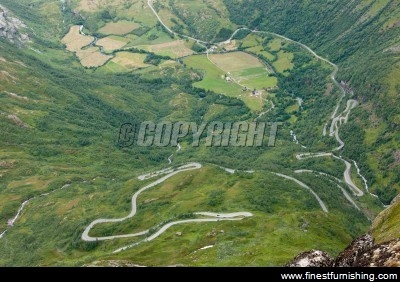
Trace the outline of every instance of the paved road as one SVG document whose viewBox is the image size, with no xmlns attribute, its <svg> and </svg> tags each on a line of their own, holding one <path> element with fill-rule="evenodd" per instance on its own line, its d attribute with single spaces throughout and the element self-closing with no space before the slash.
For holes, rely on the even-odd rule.
<svg viewBox="0 0 400 282">
<path fill-rule="evenodd" d="M 295 182 L 302 187 L 310 191 L 316 199 L 318 202 L 321 208 L 324 212 L 328 212 L 328 210 L 325 204 L 324 203 L 319 197 L 309 186 L 297 179 L 293 177 L 279 173 L 273 173 L 276 175 L 284 178 L 287 179 L 291 180 Z"/>
<path fill-rule="evenodd" d="M 340 139 L 338 122 L 347 122 L 350 111 L 356 104 L 353 99 L 348 101 L 346 109 L 337 117 L 337 112 L 341 102 L 345 95 L 345 91 L 336 80 L 336 75 L 338 71 L 338 66 L 326 59 L 320 56 L 308 46 L 300 42 L 291 39 L 276 33 L 251 30 L 247 28 L 240 28 L 235 30 L 228 40 L 213 44 L 215 46 L 226 44 L 230 42 L 237 32 L 247 29 L 254 33 L 268 33 L 288 41 L 298 44 L 311 53 L 314 57 L 331 65 L 334 69 L 330 76 L 335 85 L 340 89 L 343 95 L 339 100 L 335 108 L 331 117 L 332 121 L 330 133 L 334 135 L 339 144 L 335 150 L 339 150 L 344 147 L 344 142 Z M 132 217 L 136 214 L 136 202 L 138 195 L 144 191 L 161 183 L 170 177 L 180 172 L 200 168 L 201 164 L 193 163 L 186 167 L 181 167 L 174 171 L 165 170 L 154 174 L 148 174 L 141 177 L 143 179 L 147 179 L 159 174 L 168 174 L 148 185 L 142 188 L 133 195 L 132 200 L 132 209 L 130 214 L 126 217 L 114 219 L 98 219 L 94 221 L 87 227 L 82 235 L 82 239 L 86 241 L 106 240 L 125 237 L 137 236 L 147 234 L 148 230 L 137 233 L 111 236 L 105 237 L 90 237 L 88 234 L 93 226 L 100 223 L 113 222 L 120 222 Z M 168 223 L 162 227 L 155 233 L 145 239 L 146 242 L 152 240 L 160 235 L 173 225 L 191 222 L 217 221 L 220 220 L 237 220 L 242 218 L 237 215 L 248 216 L 252 215 L 249 213 L 217 214 L 205 212 L 201 214 L 212 217 L 211 218 L 182 220 Z M 360 196 L 364 194 L 353 182 L 350 176 L 351 164 L 345 160 L 330 153 L 319 153 L 315 154 L 310 153 L 306 154 L 300 154 L 296 156 L 299 159 L 310 157 L 332 156 L 343 161 L 346 166 L 344 173 L 344 180 L 356 195 Z M 202 44 L 211 44 L 209 43 L 189 36 L 178 34 L 169 28 L 162 20 L 153 7 L 153 0 L 148 0 L 148 5 L 158 20 L 170 33 L 183 37 L 191 39 Z M 326 206 L 316 193 L 308 186 L 302 182 L 290 176 L 278 173 L 274 173 L 277 175 L 293 181 L 310 191 L 318 201 L 323 211 L 328 212 Z M 343 190 L 346 198 L 355 204 L 347 193 Z M 116 250 L 120 251 L 131 246 L 127 246 Z M 167 160 L 171 163 L 171 157 Z M 326 135 L 326 125 L 324 131 Z M 210 49 L 205 52 L 208 54 Z"/>
<path fill-rule="evenodd" d="M 333 157 L 340 160 L 344 162 L 346 167 L 343 174 L 344 180 L 352 191 L 353 191 L 354 195 L 359 196 L 363 196 L 364 194 L 362 190 L 357 187 L 354 183 L 351 178 L 351 164 L 346 160 L 331 153 L 321 152 L 323 153 L 310 153 L 298 154 L 297 153 L 296 158 L 300 160 L 303 159 L 312 158 L 323 157 L 330 156 L 328 157 Z"/>
<path fill-rule="evenodd" d="M 166 30 L 172 34 L 189 39 L 196 41 L 197 43 L 204 44 L 208 44 L 208 42 L 203 41 L 186 35 L 180 34 L 177 33 L 168 27 L 162 20 L 153 6 L 153 1 L 155 0 L 148 0 L 148 2 L 147 3 L 150 8 L 154 14 L 157 18 L 159 22 Z"/>
<path fill-rule="evenodd" d="M 155 233 L 141 241 L 122 247 L 114 251 L 113 253 L 117 253 L 133 247 L 141 243 L 151 241 L 158 237 L 166 231 L 171 227 L 175 225 L 189 223 L 213 222 L 222 221 L 230 221 L 241 220 L 247 217 L 253 216 L 248 212 L 224 213 L 201 212 L 197 212 L 196 215 L 208 216 L 209 218 L 190 219 L 171 222 L 164 225 Z"/>
<path fill-rule="evenodd" d="M 152 173 L 139 176 L 138 179 L 147 179 L 153 177 L 152 175 L 158 175 L 167 173 L 166 175 L 140 189 L 132 196 L 132 208 L 130 213 L 126 216 L 121 218 L 107 219 L 99 219 L 95 220 L 88 225 L 81 236 L 82 240 L 90 242 L 93 241 L 100 241 L 141 236 L 149 233 L 149 230 L 144 230 L 139 232 L 127 234 L 109 236 L 93 237 L 89 235 L 90 231 L 96 224 L 121 222 L 130 218 L 134 217 L 137 211 L 137 197 L 143 192 L 163 182 L 173 176 L 184 171 L 200 169 L 202 165 L 198 163 L 190 163 L 174 170 L 170 168 Z M 198 212 L 194 215 L 207 216 L 209 218 L 191 219 L 183 220 L 171 222 L 164 225 L 155 233 L 146 238 L 141 242 L 153 240 L 163 233 L 169 228 L 174 225 L 193 222 L 204 222 L 226 220 L 240 220 L 246 217 L 252 216 L 252 214 L 248 212 L 222 213 L 205 212 Z M 135 246 L 137 243 L 121 248 L 116 251 L 120 251 L 129 247 Z"/>
<path fill-rule="evenodd" d="M 330 175 L 326 173 L 317 171 L 302 169 L 298 170 L 296 170 L 295 173 L 310 173 L 319 174 L 330 178 L 334 180 L 339 183 L 342 183 L 342 180 L 339 179 L 334 176 Z M 337 186 L 342 192 L 346 199 L 358 210 L 360 210 L 360 209 L 343 187 L 338 184 L 337 185 Z"/>
</svg>

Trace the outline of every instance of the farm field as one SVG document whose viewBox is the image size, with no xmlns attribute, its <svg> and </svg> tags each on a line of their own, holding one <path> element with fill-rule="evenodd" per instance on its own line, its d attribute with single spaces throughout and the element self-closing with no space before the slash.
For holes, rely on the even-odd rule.
<svg viewBox="0 0 400 282">
<path fill-rule="evenodd" d="M 276 71 L 285 75 L 288 75 L 288 71 L 292 70 L 294 65 L 292 62 L 293 58 L 294 57 L 292 53 L 286 52 L 282 50 L 281 50 L 276 54 L 278 55 L 277 60 L 272 63 L 273 66 L 275 67 Z"/>
<path fill-rule="evenodd" d="M 255 87 L 251 82 L 260 83 L 259 79 L 254 77 L 252 82 L 250 79 L 250 83 L 245 83 L 252 87 L 245 90 L 243 86 L 234 81 L 230 78 L 228 78 L 227 73 L 221 69 L 215 64 L 209 60 L 208 60 L 206 55 L 194 55 L 183 59 L 184 63 L 188 66 L 202 71 L 204 76 L 202 81 L 194 83 L 194 86 L 207 90 L 211 90 L 217 93 L 237 98 L 243 100 L 250 109 L 254 111 L 259 111 L 262 109 L 266 95 L 265 91 L 260 92 L 261 94 L 257 95 L 253 95 L 251 90 Z M 241 79 L 254 75 L 254 70 L 248 71 L 245 69 L 241 72 L 242 76 Z M 255 74 L 259 73 L 260 69 L 256 69 Z M 239 69 L 238 67 L 234 67 L 234 69 Z M 264 77 L 268 78 L 267 75 Z"/>
<path fill-rule="evenodd" d="M 258 45 L 258 46 L 251 47 L 246 49 L 246 51 L 253 52 L 251 53 L 256 53 L 257 55 L 261 55 L 265 57 L 268 61 L 273 61 L 275 58 L 275 56 L 271 53 L 267 51 L 265 51 L 263 46 Z"/>
<path fill-rule="evenodd" d="M 84 47 L 88 45 L 92 42 L 93 42 L 94 38 L 93 36 L 81 35 L 79 31 L 80 27 L 76 25 L 70 28 L 69 32 L 65 35 L 61 41 L 61 42 L 65 44 L 67 50 L 72 52 L 76 52 L 80 50 Z"/>
<path fill-rule="evenodd" d="M 150 65 L 143 62 L 146 57 L 146 54 L 142 54 L 126 52 L 118 52 L 114 58 L 110 61 L 128 69 L 135 69 L 150 66 Z"/>
<path fill-rule="evenodd" d="M 250 89 L 254 89 L 258 90 L 275 87 L 277 84 L 277 78 L 268 76 L 268 71 L 265 65 L 256 57 L 247 53 L 243 52 L 229 52 L 231 53 L 219 54 L 215 54 L 209 55 L 210 60 L 214 63 L 221 69 L 229 75 L 231 75 L 233 80 L 238 83 Z"/>
<path fill-rule="evenodd" d="M 112 56 L 103 54 L 100 52 L 98 48 L 94 47 L 92 47 L 82 50 L 76 52 L 76 56 L 80 59 L 82 66 L 87 67 L 99 67 L 105 64 L 108 60 L 112 58 Z"/>
<path fill-rule="evenodd" d="M 81 65 L 85 67 L 99 67 L 105 64 L 113 56 L 105 55 L 100 52 L 99 48 L 95 47 L 90 47 L 85 49 L 83 48 L 87 46 L 94 41 L 94 37 L 80 34 L 80 26 L 72 26 L 67 34 L 63 38 L 61 41 L 65 44 L 68 51 L 74 52 L 80 61 Z"/>
<path fill-rule="evenodd" d="M 102 46 L 103 47 L 105 52 L 108 52 L 120 49 L 126 45 L 126 42 L 116 39 L 112 37 L 105 37 L 100 39 L 96 42 L 97 47 L 98 46 Z"/>
<path fill-rule="evenodd" d="M 108 23 L 98 31 L 101 33 L 107 35 L 123 35 L 128 33 L 141 26 L 137 23 L 125 21 L 119 21 L 117 22 L 112 22 Z"/>
<path fill-rule="evenodd" d="M 173 41 L 162 43 L 150 45 L 140 45 L 136 46 L 136 48 L 143 49 L 147 51 L 152 52 L 158 55 L 164 56 L 168 56 L 172 58 L 178 58 L 190 55 L 194 53 L 194 51 L 189 48 L 187 42 L 186 44 L 184 40 L 175 40 L 177 41 Z"/>
</svg>

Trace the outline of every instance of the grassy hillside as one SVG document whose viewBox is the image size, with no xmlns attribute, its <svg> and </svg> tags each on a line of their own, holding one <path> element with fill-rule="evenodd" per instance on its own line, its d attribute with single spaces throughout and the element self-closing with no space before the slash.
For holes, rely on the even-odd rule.
<svg viewBox="0 0 400 282">
<path fill-rule="evenodd" d="M 18 48 L 4 38 L 0 38 L 0 215 L 0 233 L 6 230 L 0 241 L 0 265 L 82 265 L 98 261 L 117 259 L 145 265 L 282 265 L 298 253 L 313 248 L 324 249 L 334 256 L 355 237 L 369 229 L 370 220 L 383 208 L 378 199 L 366 193 L 361 197 L 354 196 L 343 181 L 344 162 L 331 157 L 297 160 L 296 154 L 331 150 L 337 145 L 334 139 L 321 133 L 340 96 L 339 88 L 332 86 L 331 76 L 334 68 L 299 45 L 267 33 L 238 32 L 229 44 L 218 46 L 208 60 L 203 46 L 168 33 L 158 22 L 144 0 L 120 1 L 49 1 L 5 0 L 1 3 L 26 24 L 31 41 Z M 180 152 L 176 147 L 123 147 L 118 141 L 120 126 L 126 122 L 137 123 L 147 120 L 204 122 L 215 121 L 280 121 L 275 146 L 268 146 L 268 133 L 262 147 L 192 147 L 189 138 L 182 140 Z M 349 123 L 341 125 L 341 134 L 346 143 L 345 149 L 338 153 L 360 161 L 362 172 L 368 172 L 368 179 L 382 199 L 389 200 L 398 184 L 396 169 L 389 157 L 397 143 L 392 125 L 378 111 L 374 117 L 377 129 L 365 127 L 368 119 L 366 112 L 375 100 L 369 93 L 360 91 L 355 77 L 351 84 L 357 97 L 364 93 L 367 101 L 352 112 Z M 295 30 L 281 31 L 281 26 L 257 16 L 240 17 L 230 1 L 204 1 L 191 6 L 192 1 L 155 1 L 155 8 L 174 30 L 212 42 L 228 39 L 236 27 L 243 24 L 292 36 Z M 115 254 L 115 250 L 144 238 L 128 238 L 97 242 L 83 242 L 80 235 L 94 219 L 123 217 L 130 212 L 132 194 L 154 180 L 138 181 L 139 174 L 181 165 L 190 161 L 201 162 L 203 169 L 177 174 L 138 197 L 138 213 L 134 218 L 118 223 L 97 224 L 89 235 L 106 236 L 123 234 L 149 229 L 154 232 L 164 223 L 192 217 L 199 211 L 224 212 L 249 211 L 254 216 L 238 221 L 224 221 L 175 225 L 154 240 Z M 263 91 L 260 100 L 242 100 L 243 88 L 225 84 L 228 72 L 235 79 Z M 334 51 L 328 57 L 340 62 L 341 77 L 367 70 L 363 65 L 349 67 L 352 60 Z M 89 51 L 111 57 L 102 65 L 85 64 L 81 55 Z M 277 176 L 274 171 L 293 177 L 310 187 L 327 207 L 328 212 L 323 212 L 314 195 L 294 182 Z M 327 42 L 310 38 L 305 42 L 324 54 L 332 47 Z M 280 6 L 277 1 L 271 8 L 279 22 L 279 8 L 295 9 L 297 4 Z M 387 154 L 387 175 L 375 173 L 382 167 L 380 154 Z M 397 94 L 395 71 L 387 77 L 393 95 Z M 241 53 L 254 63 L 255 68 L 234 59 Z M 357 186 L 362 187 L 363 181 L 352 167 L 351 176 Z M 263 3 L 255 1 L 251 5 L 268 15 Z M 364 130 L 365 149 L 355 145 Z M 28 199 L 17 220 L 11 222 L 22 203 Z M 373 6 L 356 7 L 354 13 L 364 13 Z M 244 14 L 251 14 L 251 9 L 238 4 Z M 338 185 L 344 187 L 353 202 L 347 199 Z M 302 9 L 316 9 L 309 0 Z M 232 175 L 219 166 L 237 170 Z M 302 23 L 295 27 L 299 29 L 308 26 Z M 301 174 L 302 169 L 315 171 Z M 173 153 L 172 164 L 167 160 Z"/>
<path fill-rule="evenodd" d="M 179 1 L 171 0 L 173 1 L 154 1 L 156 10 L 160 12 L 161 18 L 166 21 L 173 30 L 181 34 L 189 35 L 207 42 L 217 42 L 225 40 L 230 37 L 236 26 L 233 22 L 229 20 L 229 14 L 222 1 L 214 1 L 210 0 L 193 2 L 189 0 Z"/>
<path fill-rule="evenodd" d="M 371 227 L 371 232 L 375 240 L 376 245 L 377 244 L 389 241 L 400 237 L 400 228 L 398 219 L 400 214 L 400 204 L 398 200 L 400 196 L 397 196 L 397 200 L 394 200 L 392 204 L 386 209 L 379 214 L 374 221 Z"/>
<path fill-rule="evenodd" d="M 395 0 L 366 1 L 346 1 L 338 0 L 326 2 L 316 1 L 297 1 L 289 4 L 285 1 L 274 1 L 253 0 L 249 1 L 224 1 L 229 11 L 231 20 L 237 24 L 250 26 L 258 29 L 271 31 L 285 35 L 308 45 L 330 60 L 339 64 L 340 70 L 338 74 L 339 79 L 349 82 L 356 98 L 363 103 L 356 109 L 348 124 L 344 126 L 342 135 L 348 145 L 343 149 L 343 154 L 360 162 L 374 190 L 386 204 L 400 191 L 398 166 L 399 122 L 400 112 L 396 98 L 399 94 L 399 80 L 400 68 L 398 52 L 400 30 L 398 26 L 400 19 L 400 4 Z"/>
<path fill-rule="evenodd" d="M 1 245 L 2 256 L 1 265 L 82 265 L 96 260 L 123 259 L 142 265 L 167 265 L 172 264 L 230 266 L 249 265 L 270 265 L 283 264 L 297 253 L 306 248 L 324 248 L 334 255 L 355 235 L 365 231 L 367 221 L 365 217 L 340 199 L 340 191 L 329 186 L 322 187 L 316 191 L 328 205 L 330 213 L 323 213 L 312 195 L 294 183 L 265 172 L 230 174 L 214 166 L 206 166 L 199 172 L 188 172 L 176 176 L 140 196 L 138 216 L 119 224 L 100 224 L 91 231 L 91 236 L 105 236 L 132 233 L 156 226 L 161 223 L 184 218 L 196 211 L 232 212 L 237 211 L 249 211 L 253 213 L 253 217 L 236 222 L 199 223 L 177 225 L 171 228 L 164 234 L 150 242 L 145 242 L 118 254 L 110 254 L 117 248 L 140 240 L 133 238 L 89 243 L 81 242 L 80 234 L 90 221 L 100 217 L 105 218 L 124 216 L 130 210 L 130 195 L 143 185 L 130 174 L 113 180 L 106 175 L 97 174 L 92 180 L 82 176 L 82 180 L 72 182 L 70 187 L 33 200 L 27 207 L 16 227 L 10 230 Z M 209 245 L 214 246 L 207 250 L 198 250 Z M 56 228 L 45 228 L 50 225 Z M 280 188 L 284 184 L 284 191 Z"/>
</svg>

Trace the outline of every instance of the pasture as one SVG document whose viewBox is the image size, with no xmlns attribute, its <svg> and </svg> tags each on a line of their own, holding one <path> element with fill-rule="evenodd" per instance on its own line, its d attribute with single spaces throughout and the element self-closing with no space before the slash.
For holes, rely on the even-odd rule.
<svg viewBox="0 0 400 282">
<path fill-rule="evenodd" d="M 219 54 L 215 54 L 209 55 L 209 59 L 217 66 L 222 70 L 235 82 L 242 86 L 252 90 L 254 89 L 258 90 L 275 87 L 277 83 L 277 78 L 268 76 L 268 72 L 265 65 L 256 57 L 250 54 L 243 52 L 230 52 L 232 53 Z"/>
<path fill-rule="evenodd" d="M 145 45 L 137 46 L 138 48 L 143 49 L 147 51 L 152 52 L 156 54 L 164 56 L 168 56 L 172 58 L 177 58 L 186 56 L 190 55 L 194 53 L 194 51 L 189 48 L 187 42 L 186 44 L 184 40 L 175 40 L 177 41 L 173 41 L 162 43 L 151 45 Z"/>
<path fill-rule="evenodd" d="M 69 32 L 65 35 L 61 41 L 61 42 L 65 44 L 68 51 L 75 52 L 79 51 L 82 47 L 89 45 L 94 39 L 94 37 L 80 34 L 79 30 L 80 26 L 76 25 L 70 28 Z"/>
<path fill-rule="evenodd" d="M 128 33 L 141 26 L 137 23 L 126 21 L 119 21 L 117 22 L 112 22 L 108 23 L 103 27 L 99 30 L 100 33 L 108 35 L 123 35 Z"/>
<path fill-rule="evenodd" d="M 87 67 L 98 67 L 104 65 L 112 56 L 103 54 L 95 47 L 91 47 L 84 50 L 80 50 L 76 52 L 77 57 L 79 58 L 82 65 L 82 66 Z"/>
<path fill-rule="evenodd" d="M 239 52 L 234 53 L 220 54 L 210 56 L 221 65 L 221 67 L 213 61 L 208 60 L 207 55 L 196 55 L 185 58 L 184 63 L 188 66 L 201 71 L 203 74 L 203 80 L 193 83 L 196 87 L 233 97 L 239 98 L 253 111 L 261 111 L 266 97 L 266 91 L 260 89 L 263 87 L 272 87 L 276 85 L 277 81 L 275 77 L 269 77 L 267 72 L 260 62 L 254 57 L 245 53 Z M 245 54 L 251 57 L 247 64 L 245 59 L 238 62 L 233 60 L 242 54 Z M 253 96 L 252 89 L 258 88 L 258 94 Z M 257 64 L 255 68 L 251 63 Z"/>
<path fill-rule="evenodd" d="M 118 52 L 114 58 L 110 61 L 128 69 L 134 69 L 146 67 L 150 65 L 143 62 L 146 56 L 146 54 L 142 54 L 126 52 Z"/>
<path fill-rule="evenodd" d="M 116 39 L 112 37 L 107 37 L 100 39 L 99 39 L 95 45 L 102 46 L 106 52 L 113 51 L 119 49 L 120 49 L 126 45 L 126 42 Z"/>
<path fill-rule="evenodd" d="M 287 75 L 288 73 L 286 72 L 292 69 L 294 65 L 292 61 L 294 56 L 293 53 L 288 52 L 281 50 L 277 53 L 278 57 L 277 60 L 272 63 L 277 72 Z"/>
</svg>

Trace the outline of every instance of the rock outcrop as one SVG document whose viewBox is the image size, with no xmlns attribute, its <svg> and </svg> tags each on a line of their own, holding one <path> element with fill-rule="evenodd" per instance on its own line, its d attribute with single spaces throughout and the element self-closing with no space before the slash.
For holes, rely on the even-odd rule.
<svg viewBox="0 0 400 282">
<path fill-rule="evenodd" d="M 391 205 L 392 205 L 396 204 L 400 202 L 400 194 L 398 195 L 391 201 Z"/>
<path fill-rule="evenodd" d="M 372 236 L 368 234 L 366 234 L 356 239 L 352 242 L 350 244 L 347 248 L 338 255 L 335 261 L 334 266 L 343 267 L 350 267 L 354 265 L 358 259 L 358 257 L 373 247 L 373 245 L 374 241 Z"/>
<path fill-rule="evenodd" d="M 0 38 L 6 38 L 11 42 L 17 44 L 22 44 L 28 41 L 29 41 L 29 36 L 26 34 L 20 32 L 20 29 L 26 27 L 24 23 L 20 20 L 16 18 L 10 16 L 7 10 L 2 6 L 0 6 Z"/>
<path fill-rule="evenodd" d="M 352 266 L 359 267 L 366 267 L 370 266 L 379 267 L 400 267 L 400 238 L 399 238 L 375 246 L 361 255 L 358 256 L 357 259 Z"/>
<path fill-rule="evenodd" d="M 366 267 L 373 266 L 400 267 L 400 239 L 399 234 L 400 194 L 392 200 L 391 205 L 381 212 L 378 215 L 373 222 L 369 232 L 371 234 L 366 234 L 352 241 L 347 248 L 343 251 L 333 260 L 324 252 L 319 250 L 315 250 L 304 252 L 298 255 L 290 262 L 285 266 L 296 267 L 330 266 L 337 267 Z"/>
<path fill-rule="evenodd" d="M 333 266 L 334 263 L 333 259 L 329 257 L 329 255 L 325 252 L 318 250 L 313 250 L 306 252 L 302 253 L 297 256 L 288 264 L 285 266 L 292 267 L 329 267 Z"/>
<path fill-rule="evenodd" d="M 285 265 L 289 267 L 400 267 L 400 238 L 376 245 L 372 245 L 374 241 L 371 235 L 366 234 L 356 239 L 342 252 L 337 256 L 335 260 L 331 259 L 327 253 L 319 250 L 315 250 L 304 252 L 295 257 L 291 262 Z"/>
</svg>

